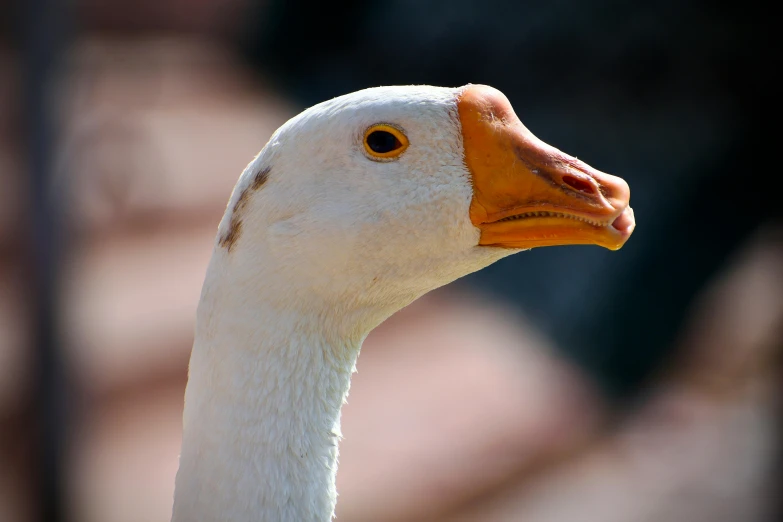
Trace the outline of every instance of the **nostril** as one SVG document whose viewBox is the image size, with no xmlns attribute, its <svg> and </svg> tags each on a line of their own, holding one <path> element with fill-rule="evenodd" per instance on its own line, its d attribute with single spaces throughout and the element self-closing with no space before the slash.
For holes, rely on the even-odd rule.
<svg viewBox="0 0 783 522">
<path fill-rule="evenodd" d="M 572 188 L 580 192 L 588 194 L 596 194 L 597 189 L 594 185 L 589 182 L 575 177 L 570 175 L 565 175 L 561 178 L 563 182 Z"/>
</svg>

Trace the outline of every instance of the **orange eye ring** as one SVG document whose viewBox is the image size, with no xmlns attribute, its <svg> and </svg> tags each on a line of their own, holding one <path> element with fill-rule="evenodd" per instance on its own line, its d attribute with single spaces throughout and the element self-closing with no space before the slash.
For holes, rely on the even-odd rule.
<svg viewBox="0 0 783 522">
<path fill-rule="evenodd" d="M 409 141 L 403 132 L 396 127 L 388 124 L 376 124 L 369 127 L 364 133 L 363 144 L 365 151 L 369 158 L 377 161 L 392 160 L 397 158 L 406 150 L 409 145 Z"/>
</svg>

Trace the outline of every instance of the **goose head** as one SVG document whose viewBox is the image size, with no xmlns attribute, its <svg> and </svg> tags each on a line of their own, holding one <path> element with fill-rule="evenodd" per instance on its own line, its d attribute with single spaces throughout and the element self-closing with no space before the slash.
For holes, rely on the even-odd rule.
<svg viewBox="0 0 783 522">
<path fill-rule="evenodd" d="M 612 249 L 620 248 L 635 228 L 628 185 L 621 179 L 596 170 L 536 138 L 519 120 L 505 95 L 489 86 L 470 85 L 458 89 L 421 86 L 382 87 L 363 90 L 316 105 L 283 124 L 242 174 L 219 227 L 216 250 L 224 268 L 220 272 L 242 278 L 241 286 L 281 300 L 279 305 L 322 314 L 324 310 L 337 310 L 345 316 L 356 310 L 373 317 L 371 326 L 426 292 L 520 250 L 552 245 L 593 244 Z"/>
<path fill-rule="evenodd" d="M 388 87 L 364 90 L 316 105 L 283 124 L 240 177 L 219 227 L 198 310 L 185 404 L 182 454 L 177 479 L 173 520 L 244 520 L 331 521 L 336 499 L 335 478 L 340 427 L 339 414 L 362 341 L 377 324 L 424 293 L 520 250 L 551 245 L 592 244 L 619 249 L 635 227 L 626 182 L 598 171 L 538 140 L 521 124 L 504 95 L 491 87 L 471 85 L 462 88 Z"/>
</svg>

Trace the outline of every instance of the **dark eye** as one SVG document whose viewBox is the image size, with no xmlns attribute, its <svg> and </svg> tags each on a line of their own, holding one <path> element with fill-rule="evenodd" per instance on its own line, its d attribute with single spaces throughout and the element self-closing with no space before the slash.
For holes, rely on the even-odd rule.
<svg viewBox="0 0 783 522">
<path fill-rule="evenodd" d="M 408 139 L 400 130 L 387 124 L 376 124 L 367 129 L 364 136 L 364 145 L 366 152 L 370 155 L 371 159 L 388 160 L 398 157 L 408 146 Z"/>
<path fill-rule="evenodd" d="M 398 138 L 389 132 L 385 131 L 377 130 L 370 133 L 367 137 L 367 144 L 375 153 L 388 153 L 402 146 Z"/>
</svg>

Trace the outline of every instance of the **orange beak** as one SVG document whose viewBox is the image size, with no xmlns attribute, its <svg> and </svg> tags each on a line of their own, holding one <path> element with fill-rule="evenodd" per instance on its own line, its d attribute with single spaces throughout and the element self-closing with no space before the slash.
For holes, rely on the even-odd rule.
<svg viewBox="0 0 783 522">
<path fill-rule="evenodd" d="M 619 249 L 631 235 L 635 225 L 633 212 L 629 205 L 630 191 L 626 182 L 620 178 L 603 173 L 539 140 L 519 120 L 506 97 L 498 90 L 482 85 L 468 85 L 461 94 L 457 105 L 461 121 L 466 165 L 472 173 L 473 196 L 470 208 L 470 220 L 481 232 L 479 245 L 518 248 L 579 244 L 595 244 L 614 250 Z"/>
</svg>

